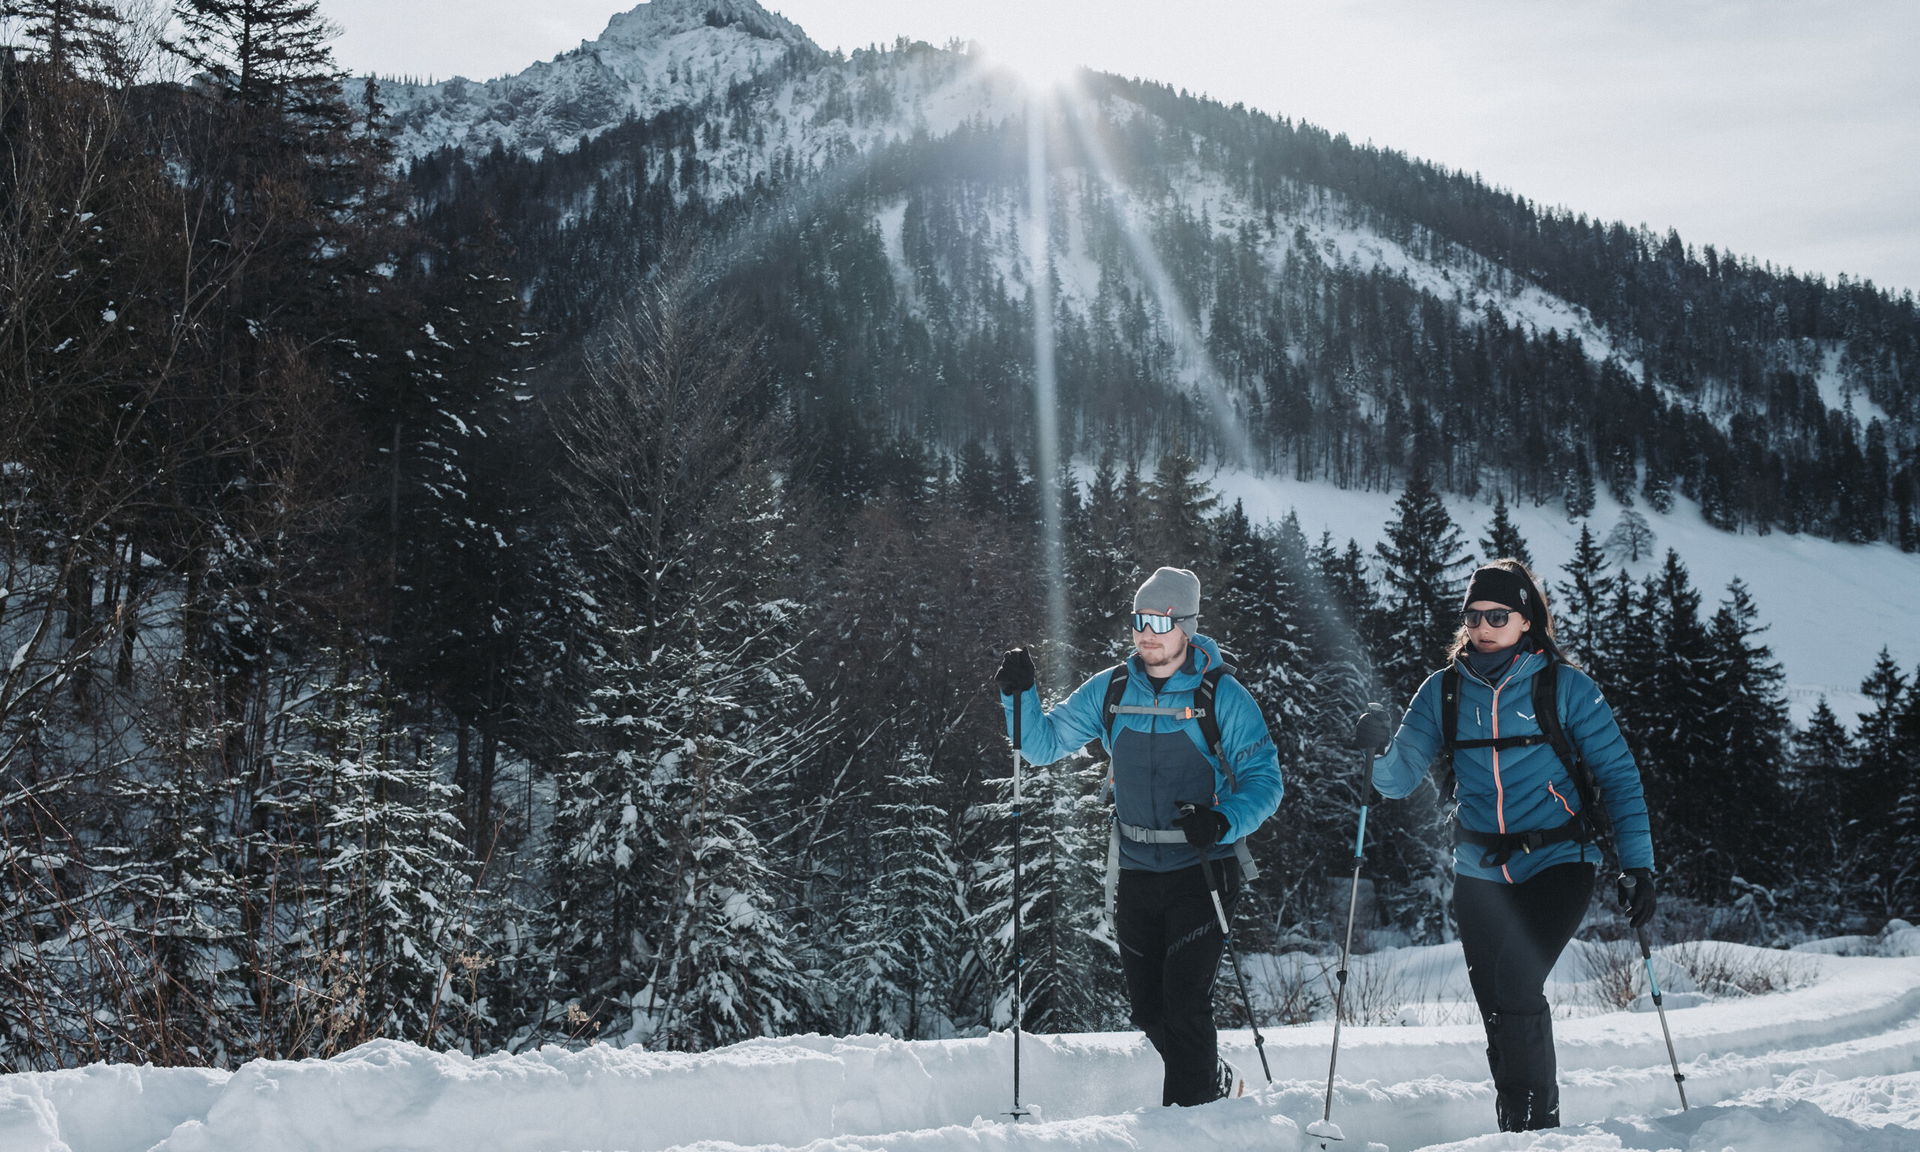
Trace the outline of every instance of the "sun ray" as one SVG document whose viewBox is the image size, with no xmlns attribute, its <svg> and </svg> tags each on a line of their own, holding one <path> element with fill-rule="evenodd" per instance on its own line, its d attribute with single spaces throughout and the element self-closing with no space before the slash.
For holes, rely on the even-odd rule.
<svg viewBox="0 0 1920 1152">
<path fill-rule="evenodd" d="M 1084 100 L 1068 103 L 1075 136 L 1103 186 L 1119 203 L 1123 237 L 1140 275 L 1160 308 L 1183 360 L 1193 368 L 1199 388 L 1220 439 L 1220 447 L 1227 463 L 1251 468 L 1253 456 L 1240 411 L 1228 393 L 1222 377 L 1207 350 L 1196 317 L 1190 314 L 1146 231 L 1146 213 L 1136 206 L 1131 192 L 1118 175 L 1095 126 L 1088 122 Z"/>
<path fill-rule="evenodd" d="M 1047 576 L 1046 633 L 1056 652 L 1063 651 L 1068 639 L 1063 535 L 1058 461 L 1059 457 L 1049 197 L 1050 173 L 1046 151 L 1046 124 L 1050 101 L 1046 92 L 1031 90 L 1027 113 L 1028 213 L 1026 251 L 1033 329 L 1035 468 L 1042 520 L 1045 571 Z"/>
</svg>

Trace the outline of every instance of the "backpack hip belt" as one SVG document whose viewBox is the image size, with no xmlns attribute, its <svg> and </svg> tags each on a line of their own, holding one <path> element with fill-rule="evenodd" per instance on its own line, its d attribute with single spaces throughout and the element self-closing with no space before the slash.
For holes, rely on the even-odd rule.
<svg viewBox="0 0 1920 1152">
<path fill-rule="evenodd" d="M 1514 833 L 1489 833 L 1468 829 L 1455 820 L 1453 828 L 1453 841 L 1455 845 L 1466 843 L 1486 849 L 1480 860 L 1481 866 L 1491 868 L 1504 866 L 1516 852 L 1530 853 L 1536 849 L 1569 841 L 1590 844 L 1599 837 L 1589 821 L 1579 815 L 1555 828 Z"/>
<path fill-rule="evenodd" d="M 1105 905 L 1108 919 L 1112 920 L 1116 905 L 1118 876 L 1120 869 L 1120 843 L 1122 837 L 1139 843 L 1156 844 L 1186 844 L 1185 834 L 1179 830 L 1167 829 L 1153 829 L 1126 823 L 1115 818 L 1112 822 L 1106 873 L 1104 880 Z M 1246 841 L 1243 837 L 1231 845 L 1244 881 L 1249 884 L 1260 875 Z"/>
</svg>

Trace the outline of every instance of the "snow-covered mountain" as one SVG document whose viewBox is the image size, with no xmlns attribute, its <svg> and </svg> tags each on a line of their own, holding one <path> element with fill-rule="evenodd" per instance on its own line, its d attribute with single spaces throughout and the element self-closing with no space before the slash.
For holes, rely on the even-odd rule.
<svg viewBox="0 0 1920 1152">
<path fill-rule="evenodd" d="M 601 38 L 510 78 L 385 88 L 399 155 L 415 159 L 452 146 L 473 158 L 496 146 L 549 164 L 542 229 L 592 230 L 602 259 L 641 241 L 619 233 L 652 227 L 621 206 L 647 186 L 677 203 L 764 219 L 849 207 L 832 226 L 863 230 L 888 260 L 896 319 L 959 332 L 993 322 L 994 298 L 1019 308 L 1032 284 L 1027 149 L 1040 147 L 1051 215 L 1043 242 L 1059 306 L 1069 319 L 1129 335 L 1139 369 L 1196 404 L 1214 450 L 1250 455 L 1226 428 L 1271 421 L 1276 370 L 1308 369 L 1306 405 L 1325 411 L 1333 389 L 1355 397 L 1359 422 L 1376 427 L 1403 414 L 1461 442 L 1443 426 L 1448 387 L 1470 403 L 1479 386 L 1414 346 L 1388 364 L 1376 348 L 1340 349 L 1316 366 L 1326 335 L 1329 281 L 1371 296 L 1384 321 L 1433 346 L 1515 330 L 1572 344 L 1576 363 L 1547 369 L 1605 378 L 1555 380 L 1585 409 L 1651 408 L 1640 419 L 1673 428 L 1671 455 L 1719 455 L 1730 470 L 1749 421 L 1796 423 L 1792 436 L 1811 441 L 1835 418 L 1861 443 L 1877 418 L 1897 471 L 1919 445 L 1913 309 L 1870 293 L 1881 315 L 1837 298 L 1832 286 L 1780 278 L 1754 261 L 1541 207 L 1456 173 L 1298 123 L 1097 75 L 1043 104 L 987 60 L 905 41 L 845 58 L 820 51 L 796 25 L 748 0 L 655 0 L 614 18 Z M 1520 448 L 1537 455 L 1555 439 L 1583 439 L 1596 471 L 1657 455 L 1649 444 L 1610 444 L 1572 425 L 1600 423 L 1590 411 Z M 541 243 L 523 272 L 549 294 L 595 292 L 592 275 L 554 275 L 553 245 Z M 947 252 L 910 253 L 913 224 L 948 216 L 960 231 Z M 584 158 L 568 155 L 625 124 L 620 143 Z M 1406 466 L 1406 446 L 1381 445 L 1388 472 Z M 1031 107 L 1047 132 L 1030 140 L 1022 127 Z M 1777 451 L 1777 428 L 1761 427 L 1760 451 Z M 1762 461 L 1762 472 L 1786 473 L 1792 462 Z M 1826 509 L 1805 518 L 1817 529 L 1834 518 Z M 574 312 L 599 306 L 573 298 L 558 306 Z M 1769 502 L 1757 496 L 1726 527 Z M 593 219 L 609 193 L 616 215 Z M 1724 445 L 1677 443 L 1716 435 Z"/>
<path fill-rule="evenodd" d="M 1135 459 L 1181 442 L 1241 478 L 1255 514 L 1283 514 L 1278 487 L 1314 522 L 1313 505 L 1383 507 L 1411 468 L 1432 471 L 1472 532 L 1497 490 L 1559 547 L 1585 515 L 1602 538 L 1626 509 L 1640 508 L 1700 572 L 1709 603 L 1725 586 L 1724 558 L 1754 556 L 1731 574 L 1756 582 L 1769 554 L 1840 570 L 1852 542 L 1883 545 L 1859 560 L 1875 603 L 1913 578 L 1920 465 L 1920 321 L 1911 305 L 1859 287 L 1782 277 L 1754 260 L 1541 207 L 1448 170 L 1277 117 L 1097 75 L 1043 101 L 978 57 L 907 42 L 839 58 L 752 0 L 654 0 L 615 18 L 599 39 L 511 78 L 388 89 L 402 156 L 425 158 L 420 184 L 431 201 L 447 166 L 472 165 L 521 250 L 515 273 L 546 330 L 581 336 L 622 299 L 655 252 L 663 224 L 714 231 L 758 320 L 776 334 L 773 366 L 802 424 L 906 437 L 951 454 L 969 440 L 1029 445 L 1033 424 L 1032 305 L 1042 291 L 1054 308 L 1064 455 L 1087 461 L 1115 440 Z M 1847 696 L 1882 641 L 1911 661 L 1913 634 L 1904 617 L 1840 645 L 1824 626 L 1775 630 L 1802 715 L 1820 695 Z M 484 158 L 496 144 L 538 164 L 537 184 Z M 1790 612 L 1794 583 L 1762 580 L 1766 618 Z M 864 464 L 852 458 L 821 465 L 857 477 Z M 1746 533 L 1738 548 L 1715 549 L 1713 536 Z M 1365 538 L 1385 516 L 1338 530 Z"/>
<path fill-rule="evenodd" d="M 429 85 L 389 83 L 382 86 L 400 155 L 410 158 L 445 146 L 486 149 L 496 146 L 536 155 L 548 149 L 566 149 L 628 118 L 645 118 L 712 100 L 794 53 L 819 52 L 797 25 L 749 0 L 654 0 L 613 17 L 600 37 L 512 76 L 479 82 L 460 77 Z"/>
<path fill-rule="evenodd" d="M 514 75 L 482 82 L 459 78 L 430 85 L 382 82 L 396 154 L 406 161 L 449 147 L 476 155 L 497 146 L 527 157 L 569 152 L 623 123 L 680 111 L 688 124 L 725 123 L 727 131 L 698 133 L 683 143 L 705 173 L 699 187 L 685 192 L 713 203 L 737 195 L 769 174 L 777 157 L 792 157 L 802 171 L 817 173 L 917 134 L 941 139 L 963 125 L 998 125 L 1025 108 L 1027 94 L 1013 75 L 963 55 L 903 41 L 888 53 L 856 52 L 850 61 L 820 50 L 798 26 L 751 0 L 655 0 L 613 17 L 601 37 Z"/>
</svg>

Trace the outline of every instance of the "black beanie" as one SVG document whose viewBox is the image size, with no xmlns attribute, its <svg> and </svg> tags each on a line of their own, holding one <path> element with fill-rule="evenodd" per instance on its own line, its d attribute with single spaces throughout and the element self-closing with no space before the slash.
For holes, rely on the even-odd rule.
<svg viewBox="0 0 1920 1152">
<path fill-rule="evenodd" d="M 1500 566 L 1490 565 L 1477 569 L 1472 575 L 1463 602 L 1463 607 L 1478 601 L 1492 601 L 1520 611 L 1527 620 L 1537 623 L 1537 595 L 1529 578 L 1525 575 Z"/>
</svg>

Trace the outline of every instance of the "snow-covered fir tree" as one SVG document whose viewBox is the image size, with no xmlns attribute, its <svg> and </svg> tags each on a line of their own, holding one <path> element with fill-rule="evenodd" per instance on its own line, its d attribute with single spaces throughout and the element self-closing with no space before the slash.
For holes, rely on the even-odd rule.
<svg viewBox="0 0 1920 1152">
<path fill-rule="evenodd" d="M 870 806 L 873 821 L 871 866 L 851 880 L 855 893 L 842 925 L 835 930 L 840 956 L 831 973 L 835 1026 L 850 1034 L 878 1031 L 906 1038 L 940 1037 L 953 1032 L 951 997 L 955 982 L 953 942 L 962 912 L 959 865 L 954 856 L 951 815 L 934 801 L 942 782 L 930 773 L 928 755 L 916 744 L 908 744 L 897 771 L 887 777 L 885 795 Z"/>
<path fill-rule="evenodd" d="M 989 1027 L 1010 1027 L 1018 1009 L 1028 1030 L 1079 1030 L 1112 1027 L 1119 1018 L 1118 959 L 1105 915 L 1104 870 L 1110 825 L 1104 792 L 1104 763 L 1069 757 L 1047 765 L 1023 764 L 1020 769 L 1020 803 L 1016 819 L 1012 774 L 993 780 L 1000 797 L 972 813 L 990 847 L 972 871 L 966 891 L 972 953 L 965 961 L 962 979 L 978 988 Z M 1014 915 L 1016 882 L 1019 891 L 1018 940 Z M 1020 972 L 1020 1003 L 1015 1004 L 1015 968 Z"/>
<path fill-rule="evenodd" d="M 330 987 L 351 993 L 327 1015 L 327 1041 L 316 1052 L 325 1055 L 376 1037 L 406 1038 L 437 1047 L 456 1045 L 473 1006 L 462 1001 L 463 986 L 453 979 L 462 957 L 477 953 L 478 869 L 459 838 L 453 789 L 439 778 L 433 743 L 394 723 L 394 701 L 361 682 L 348 681 L 322 689 L 306 702 L 298 720 L 312 744 L 288 757 L 289 774 L 318 784 L 321 883 L 312 947 L 319 952 L 317 967 L 331 976 Z"/>
<path fill-rule="evenodd" d="M 1718 748 L 1720 771 L 1728 781 L 1719 791 L 1712 837 L 1726 867 L 1752 884 L 1777 885 L 1786 880 L 1785 861 L 1767 847 L 1778 842 L 1786 815 L 1780 770 L 1789 726 L 1786 700 L 1781 685 L 1784 675 L 1769 646 L 1759 637 L 1767 629 L 1745 584 L 1736 578 L 1708 624 L 1709 711 L 1695 719 L 1703 741 Z"/>
<path fill-rule="evenodd" d="M 583 589 L 595 607 L 584 617 L 573 747 L 561 756 L 547 857 L 553 890 L 548 929 L 553 956 L 550 996 L 640 1042 L 679 1048 L 700 1048 L 788 1028 L 807 1008 L 786 913 L 763 834 L 780 810 L 788 765 L 813 737 L 803 713 L 810 694 L 794 668 L 803 636 L 800 607 L 771 589 L 783 558 L 777 540 L 785 517 L 753 409 L 758 380 L 751 337 L 732 328 L 690 260 L 659 272 L 640 308 L 610 332 L 564 430 L 571 468 L 568 504 Z"/>
<path fill-rule="evenodd" d="M 1535 564 L 1530 551 L 1517 526 L 1513 524 L 1503 490 L 1496 493 L 1492 516 L 1485 536 L 1480 539 L 1481 563 L 1488 563 L 1501 558 L 1516 558 L 1532 569 Z"/>
<path fill-rule="evenodd" d="M 1375 551 L 1381 563 L 1380 578 L 1385 588 L 1377 632 L 1384 652 L 1381 659 L 1382 676 L 1398 698 L 1407 699 L 1425 676 L 1439 666 L 1458 627 L 1460 585 L 1469 561 L 1463 537 L 1425 476 L 1414 475 L 1395 504 L 1395 517 Z"/>
<path fill-rule="evenodd" d="M 1606 682 L 1608 655 L 1614 640 L 1607 617 L 1609 611 L 1608 592 L 1613 582 L 1608 573 L 1612 565 L 1594 538 L 1589 525 L 1583 521 L 1573 556 L 1562 570 L 1564 578 L 1553 586 L 1553 609 L 1557 639 L 1562 649 L 1584 665 L 1602 685 Z"/>
<path fill-rule="evenodd" d="M 615 631 L 583 672 L 592 687 L 576 718 L 584 746 L 567 756 L 559 771 L 549 867 L 554 877 L 553 940 L 560 984 L 590 1004 L 589 1013 L 617 1015 L 634 1039 L 670 1047 L 697 1048 L 777 1031 L 799 1017 L 802 1001 L 791 941 L 759 824 L 773 810 L 768 793 L 785 765 L 808 692 L 791 670 L 796 608 L 790 602 L 719 599 L 717 590 L 649 628 Z"/>
<path fill-rule="evenodd" d="M 1916 763 L 1920 763 L 1920 690 L 1920 671 L 1911 677 L 1903 673 L 1887 648 L 1882 648 L 1860 687 L 1873 707 L 1861 717 L 1855 737 L 1858 749 L 1858 765 L 1841 790 L 1841 805 L 1847 817 L 1847 835 L 1864 849 L 1862 880 L 1872 908 L 1897 916 L 1901 893 L 1912 893 L 1916 882 L 1910 858 L 1897 855 L 1903 846 L 1915 843 L 1915 808 L 1911 801 Z"/>
</svg>

